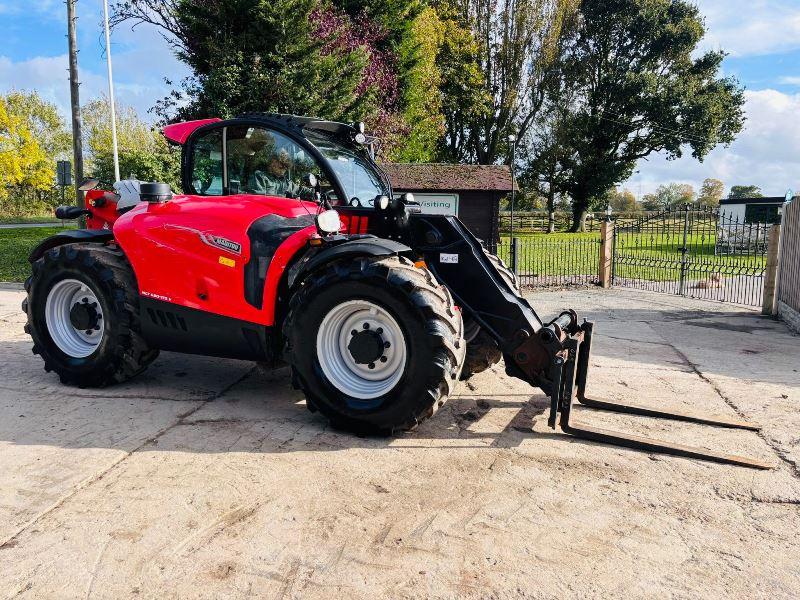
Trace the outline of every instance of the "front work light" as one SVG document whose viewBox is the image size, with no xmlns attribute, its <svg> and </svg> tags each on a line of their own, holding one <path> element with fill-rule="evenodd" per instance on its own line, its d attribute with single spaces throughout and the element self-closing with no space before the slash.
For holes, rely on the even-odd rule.
<svg viewBox="0 0 800 600">
<path fill-rule="evenodd" d="M 375 202 L 375 207 L 379 210 L 387 210 L 389 206 L 390 202 L 389 196 L 384 195 L 380 195 L 382 196 L 378 196 Z"/>
<path fill-rule="evenodd" d="M 316 225 L 318 230 L 323 233 L 331 234 L 338 233 L 341 228 L 341 222 L 339 213 L 335 210 L 327 210 L 317 215 L 316 220 Z"/>
</svg>

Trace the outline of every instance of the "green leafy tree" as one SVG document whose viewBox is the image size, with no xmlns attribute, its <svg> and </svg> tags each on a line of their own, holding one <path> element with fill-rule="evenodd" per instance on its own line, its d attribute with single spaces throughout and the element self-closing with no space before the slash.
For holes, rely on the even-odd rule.
<svg viewBox="0 0 800 600">
<path fill-rule="evenodd" d="M 646 210 L 654 211 L 681 208 L 688 204 L 692 204 L 695 200 L 695 192 L 693 187 L 688 184 L 671 183 L 659 185 L 654 193 L 645 195 L 642 202 L 642 207 Z"/>
<path fill-rule="evenodd" d="M 719 76 L 724 52 L 712 50 L 698 55 L 698 44 L 705 32 L 701 15 L 694 4 L 685 0 L 582 0 L 572 26 L 565 27 L 572 35 L 561 60 L 563 84 L 572 100 L 564 124 L 572 150 L 563 160 L 570 177 L 565 186 L 573 200 L 573 232 L 581 229 L 588 208 L 613 185 L 630 177 L 637 161 L 655 152 L 662 152 L 669 158 L 681 157 L 687 145 L 695 159 L 702 159 L 715 145 L 731 143 L 743 125 L 743 91 L 735 80 Z"/>
<path fill-rule="evenodd" d="M 165 143 L 165 147 L 154 150 L 127 150 L 119 155 L 120 174 L 123 179 L 131 178 L 146 181 L 168 183 L 174 192 L 181 191 L 180 172 L 180 152 L 171 148 L 167 148 Z M 100 180 L 102 186 L 108 189 L 114 182 L 113 153 L 104 151 L 94 157 L 92 168 L 92 176 Z"/>
<path fill-rule="evenodd" d="M 63 121 L 60 117 L 55 106 L 43 100 L 35 93 L 13 91 L 4 96 L 0 96 L 0 213 L 6 216 L 20 216 L 45 213 L 58 202 L 59 196 L 55 187 L 55 174 L 56 160 L 66 157 L 70 142 Z"/>
<path fill-rule="evenodd" d="M 53 162 L 71 157 L 72 143 L 71 132 L 67 129 L 65 121 L 54 104 L 44 100 L 37 92 L 13 91 L 5 96 L 9 111 L 13 114 L 22 119 L 44 151 L 47 160 Z"/>
<path fill-rule="evenodd" d="M 634 195 L 630 190 L 614 187 L 606 193 L 605 198 L 608 206 L 611 206 L 612 210 L 617 213 L 624 213 L 637 212 L 641 208 Z"/>
<path fill-rule="evenodd" d="M 730 188 L 728 198 L 759 198 L 764 196 L 759 186 L 753 185 L 735 185 Z"/>
<path fill-rule="evenodd" d="M 403 117 L 408 125 L 409 131 L 404 142 L 392 156 L 394 160 L 406 162 L 430 162 L 436 158 L 439 142 L 443 134 L 442 98 L 438 91 L 441 84 L 441 73 L 437 64 L 437 56 L 444 39 L 445 27 L 433 7 L 426 7 L 413 21 L 407 36 L 401 42 L 399 48 L 399 57 L 404 77 L 402 83 L 401 102 L 403 106 Z"/>
<path fill-rule="evenodd" d="M 118 4 L 115 15 L 115 24 L 129 19 L 159 26 L 175 48 L 177 54 L 193 71 L 193 76 L 183 83 L 183 88 L 158 105 L 158 113 L 180 119 L 211 115 L 226 117 L 253 111 L 276 111 L 353 120 L 370 115 L 376 110 L 377 89 L 359 89 L 368 57 L 364 48 L 350 49 L 347 45 L 335 43 L 336 30 L 323 37 L 313 18 L 321 5 L 315 0 L 173 0 L 169 2 L 154 0 L 129 0 Z"/>
<path fill-rule="evenodd" d="M 703 182 L 697 199 L 697 203 L 702 206 L 715 207 L 719 205 L 719 201 L 723 197 L 724 189 L 724 183 L 718 179 L 710 178 L 706 178 Z"/>
<path fill-rule="evenodd" d="M 116 109 L 120 175 L 124 179 L 133 178 L 145 181 L 156 181 L 169 183 L 174 191 L 180 191 L 180 149 L 169 146 L 162 134 L 148 123 L 141 119 L 132 107 L 117 103 Z M 84 126 L 85 146 L 89 155 L 88 173 L 100 180 L 102 186 L 108 189 L 114 182 L 113 153 L 110 111 L 108 98 L 102 97 L 84 104 L 82 112 Z"/>
<path fill-rule="evenodd" d="M 446 140 L 447 156 L 450 160 L 492 164 L 509 156 L 508 136 L 513 133 L 519 139 L 524 139 L 545 99 L 546 81 L 556 75 L 556 62 L 563 24 L 571 2 L 563 0 L 450 0 L 436 3 L 441 13 L 451 15 L 464 30 L 471 33 L 472 42 L 463 46 L 471 51 L 445 49 L 444 58 L 457 54 L 462 60 L 456 62 L 459 68 L 473 59 L 481 78 L 468 73 L 443 73 L 445 81 L 450 74 L 463 83 L 465 78 L 472 84 L 461 88 L 448 82 L 447 87 L 456 93 L 457 102 L 445 104 Z M 479 83 L 483 90 L 477 90 L 472 86 Z"/>
</svg>

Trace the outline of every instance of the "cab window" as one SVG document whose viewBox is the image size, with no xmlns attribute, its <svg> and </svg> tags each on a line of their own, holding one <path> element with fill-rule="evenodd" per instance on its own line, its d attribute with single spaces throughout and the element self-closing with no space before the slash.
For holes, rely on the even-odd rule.
<svg viewBox="0 0 800 600">
<path fill-rule="evenodd" d="M 263 128 L 251 126 L 233 126 L 226 129 L 228 190 L 230 194 L 244 193 L 293 198 L 312 199 L 314 191 L 307 186 L 305 178 L 308 173 L 313 173 L 324 187 L 328 185 L 321 170 L 312 156 L 298 144 L 282 134 Z"/>
<path fill-rule="evenodd" d="M 209 196 L 218 196 L 223 194 L 223 133 L 221 129 L 216 129 L 206 134 L 195 141 L 193 145 L 192 158 L 191 193 Z"/>
</svg>

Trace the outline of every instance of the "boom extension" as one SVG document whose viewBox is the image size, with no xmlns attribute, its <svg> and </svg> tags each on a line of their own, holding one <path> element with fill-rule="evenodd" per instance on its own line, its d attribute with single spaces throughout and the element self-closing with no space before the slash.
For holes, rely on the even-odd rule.
<svg viewBox="0 0 800 600">
<path fill-rule="evenodd" d="M 558 425 L 563 432 L 583 439 L 640 450 L 760 469 L 770 469 L 774 466 L 746 457 L 719 453 L 696 447 L 685 446 L 639 436 L 610 431 L 572 422 L 571 417 L 575 399 L 586 408 L 756 431 L 760 426 L 745 421 L 729 420 L 588 398 L 586 392 L 594 323 L 586 321 L 579 325 L 576 313 L 569 309 L 549 323 L 543 323 L 528 302 L 517 294 L 499 274 L 486 255 L 479 241 L 455 217 L 416 215 L 412 219 L 415 247 L 422 249 L 427 265 L 450 290 L 465 316 L 472 318 L 495 339 L 504 355 L 507 373 L 542 389 L 551 399 L 548 423 L 553 429 Z"/>
</svg>

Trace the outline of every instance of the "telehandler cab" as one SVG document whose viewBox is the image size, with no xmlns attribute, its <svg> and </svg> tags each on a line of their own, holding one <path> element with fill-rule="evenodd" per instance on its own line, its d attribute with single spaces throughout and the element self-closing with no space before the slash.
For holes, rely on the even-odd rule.
<svg viewBox="0 0 800 600">
<path fill-rule="evenodd" d="M 26 329 L 47 371 L 56 371 L 63 383 L 89 388 L 122 382 L 142 372 L 164 350 L 291 365 L 293 384 L 304 392 L 309 410 L 321 412 L 336 425 L 361 434 L 388 433 L 411 428 L 435 413 L 459 382 L 503 359 L 507 373 L 543 390 L 551 398 L 549 424 L 577 437 L 652 451 L 765 469 L 759 461 L 576 425 L 570 419 L 574 399 L 591 408 L 750 429 L 755 425 L 588 399 L 585 394 L 594 326 L 569 310 L 544 323 L 518 289 L 514 274 L 453 216 L 423 214 L 411 194 L 394 196 L 388 179 L 372 158 L 373 139 L 359 126 L 286 115 L 250 114 L 229 120 L 211 119 L 170 125 L 163 130 L 169 141 L 182 145 L 182 195 L 173 195 L 167 184 L 118 181 L 113 192 L 87 188 L 85 207 L 58 207 L 61 218 L 85 217 L 88 228 L 64 231 L 42 242 L 30 255 L 33 275 L 26 281 Z"/>
</svg>

